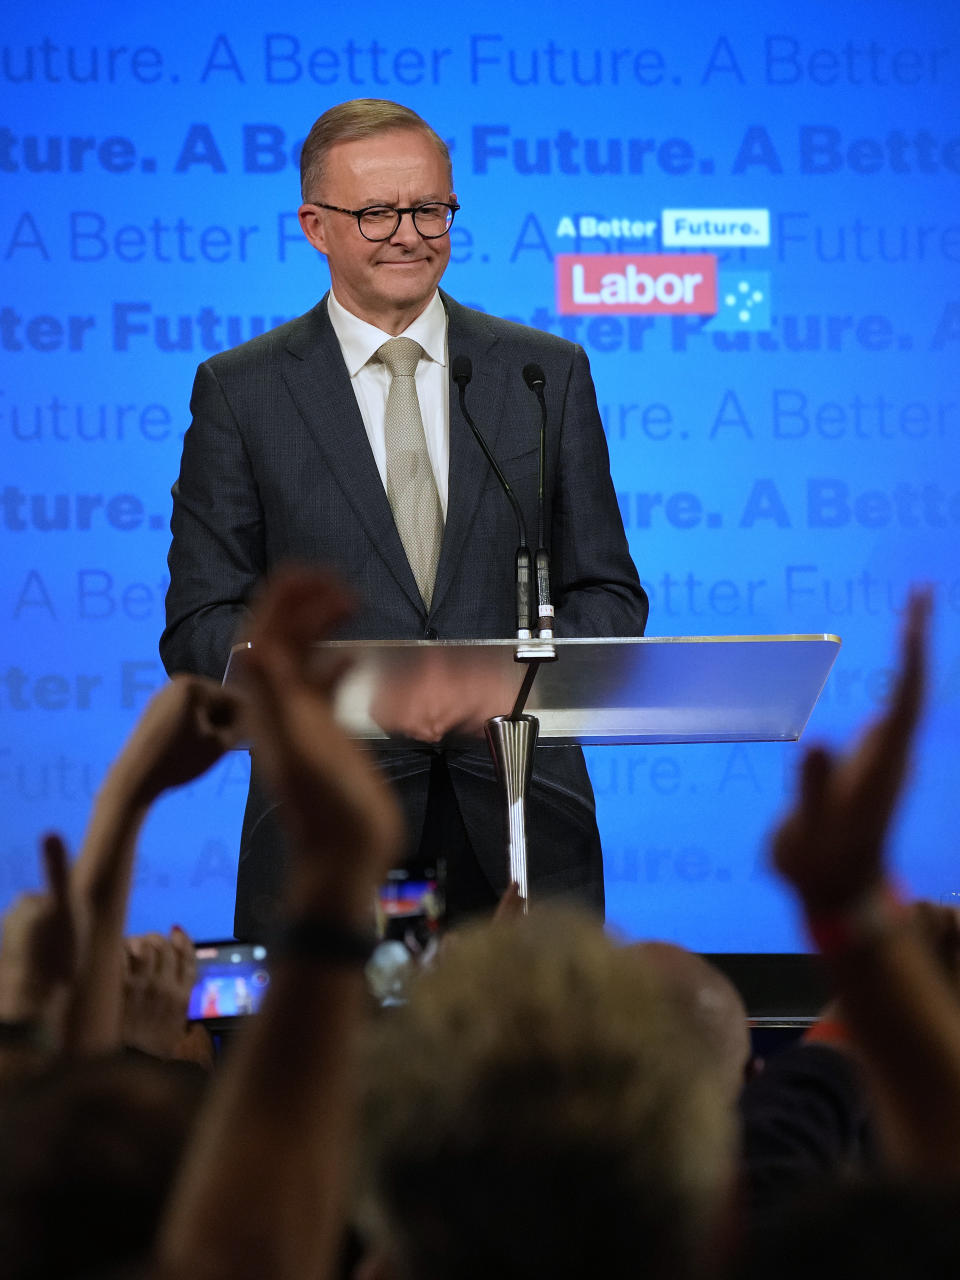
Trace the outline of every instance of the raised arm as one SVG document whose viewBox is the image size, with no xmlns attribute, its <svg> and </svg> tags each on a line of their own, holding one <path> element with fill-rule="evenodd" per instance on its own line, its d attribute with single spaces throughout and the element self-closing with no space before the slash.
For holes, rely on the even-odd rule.
<svg viewBox="0 0 960 1280">
<path fill-rule="evenodd" d="M 830 965 L 850 1030 L 863 1058 L 877 1100 L 879 1116 L 890 1155 L 905 1168 L 926 1175 L 956 1175 L 960 1170 L 960 1007 L 934 951 L 911 915 L 896 905 L 887 878 L 886 843 L 890 821 L 902 789 L 923 700 L 929 598 L 919 594 L 911 600 L 905 628 L 900 673 L 889 708 L 849 754 L 835 756 L 822 749 L 809 750 L 803 764 L 800 798 L 776 836 L 773 861 L 801 898 L 813 937 Z"/>
<path fill-rule="evenodd" d="M 71 895 L 82 940 L 80 964 L 67 1017 L 64 1045 L 70 1053 L 103 1052 L 119 1045 L 124 959 L 122 938 L 133 870 L 136 840 L 151 805 L 165 791 L 184 784 L 201 775 L 238 741 L 241 731 L 240 709 L 236 698 L 209 680 L 180 675 L 159 691 L 148 704 L 134 730 L 111 767 L 96 798 L 80 855 L 71 875 Z"/>
<path fill-rule="evenodd" d="M 272 964 L 271 984 L 261 1009 L 234 1050 L 190 1152 L 160 1238 L 159 1257 L 163 1274 L 200 1280 L 297 1280 L 328 1276 L 339 1237 L 353 1122 L 353 1042 L 365 1001 L 363 974 L 374 892 L 401 848 L 401 820 L 397 805 L 380 776 L 333 722 L 329 696 L 334 673 L 319 674 L 313 662 L 312 642 L 328 634 L 348 606 L 343 591 L 327 576 L 304 572 L 278 578 L 255 610 L 246 672 L 257 763 L 281 799 L 291 839 L 292 863 L 284 909 L 287 925 Z M 251 1196 L 251 1170 L 257 1180 Z"/>
</svg>

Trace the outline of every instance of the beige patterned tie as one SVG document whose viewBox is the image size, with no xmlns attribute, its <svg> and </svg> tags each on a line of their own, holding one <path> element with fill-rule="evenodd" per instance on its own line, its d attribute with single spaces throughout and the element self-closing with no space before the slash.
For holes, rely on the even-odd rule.
<svg viewBox="0 0 960 1280">
<path fill-rule="evenodd" d="M 377 355 L 390 372 L 391 380 L 385 407 L 386 489 L 398 532 L 424 603 L 430 607 L 443 533 L 443 519 L 439 496 L 429 457 L 414 375 L 423 348 L 411 338 L 399 337 L 389 340 L 378 349 Z"/>
</svg>

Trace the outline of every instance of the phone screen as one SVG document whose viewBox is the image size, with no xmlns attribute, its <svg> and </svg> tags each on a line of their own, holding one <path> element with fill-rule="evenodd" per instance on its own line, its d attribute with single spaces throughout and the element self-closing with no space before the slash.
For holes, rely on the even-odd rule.
<svg viewBox="0 0 960 1280">
<path fill-rule="evenodd" d="M 197 976 L 188 1007 L 188 1019 L 214 1023 L 251 1014 L 257 1011 L 270 981 L 266 965 L 267 949 L 261 945 L 228 941 L 196 943 Z"/>
<path fill-rule="evenodd" d="M 437 932 L 442 920 L 442 893 L 435 870 L 431 867 L 424 869 L 421 875 L 414 877 L 395 871 L 379 889 L 380 934 L 383 939 L 402 941 L 417 958 L 421 955 Z"/>
</svg>

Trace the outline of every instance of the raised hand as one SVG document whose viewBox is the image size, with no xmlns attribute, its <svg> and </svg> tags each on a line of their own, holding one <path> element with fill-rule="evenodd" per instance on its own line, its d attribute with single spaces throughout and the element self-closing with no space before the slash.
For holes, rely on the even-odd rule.
<svg viewBox="0 0 960 1280">
<path fill-rule="evenodd" d="M 495 923 L 506 923 L 523 917 L 526 905 L 524 899 L 520 893 L 519 885 L 515 881 L 511 881 L 502 895 L 498 903 L 492 918 Z"/>
<path fill-rule="evenodd" d="M 0 1019 L 7 1021 L 48 1021 L 56 1017 L 54 1006 L 72 982 L 76 972 L 78 944 L 76 924 L 69 891 L 69 861 L 64 843 L 57 834 L 44 837 L 41 850 L 46 884 L 45 890 L 21 895 L 3 916 L 0 944 Z"/>
<path fill-rule="evenodd" d="M 294 876 L 347 859 L 374 884 L 383 878 L 399 851 L 402 827 L 398 806 L 383 779 L 334 721 L 330 696 L 344 667 L 319 660 L 315 647 L 349 611 L 352 601 L 332 574 L 311 570 L 289 570 L 276 576 L 253 611 L 249 637 L 253 644 L 241 665 L 241 678 L 247 686 L 251 731 L 257 765 L 283 803 L 282 815 L 289 828 L 296 853 Z"/>
<path fill-rule="evenodd" d="M 125 781 L 136 800 L 149 804 L 165 791 L 186 784 L 206 772 L 225 752 L 238 744 L 244 731 L 241 703 L 233 692 L 206 678 L 188 675 L 175 675 L 150 701 L 110 771 Z"/>
<path fill-rule="evenodd" d="M 885 874 L 885 842 L 892 814 L 898 800 L 907 770 L 910 751 L 923 700 L 926 662 L 926 635 L 930 606 L 929 593 L 917 592 L 910 597 L 902 639 L 900 671 L 889 707 L 848 754 L 834 754 L 822 748 L 809 749 L 803 761 L 799 801 L 774 836 L 773 859 L 777 870 L 794 886 L 810 913 L 840 911 L 880 884 Z"/>
<path fill-rule="evenodd" d="M 159 1258 L 171 1274 L 213 1278 L 262 1275 L 293 1278 L 335 1274 L 331 1260 L 342 1237 L 341 1209 L 353 1151 L 350 1138 L 356 1094 L 354 1042 L 367 1001 L 362 958 L 301 952 L 288 931 L 276 953 L 271 983 L 258 1016 L 250 1020 L 243 1041 L 231 1052 L 215 1102 L 202 1121 L 160 1234 Z M 400 848 L 402 825 L 398 805 L 367 757 L 351 743 L 334 721 L 330 698 L 339 670 L 314 649 L 350 607 L 345 591 L 329 573 L 291 569 L 275 577 L 252 612 L 250 641 L 238 674 L 248 697 L 251 737 L 258 767 L 279 797 L 291 837 L 291 864 L 285 906 L 289 920 L 363 937 L 376 889 Z M 248 1169 L 258 1169 L 260 1192 L 251 1202 Z"/>
<path fill-rule="evenodd" d="M 175 925 L 168 935 L 153 933 L 130 937 L 125 940 L 125 965 L 121 1036 L 124 1045 L 135 1047 L 159 1057 L 170 1058 L 178 1055 L 185 1034 L 187 1010 L 196 975 L 196 959 L 192 941 L 183 930 Z"/>
</svg>

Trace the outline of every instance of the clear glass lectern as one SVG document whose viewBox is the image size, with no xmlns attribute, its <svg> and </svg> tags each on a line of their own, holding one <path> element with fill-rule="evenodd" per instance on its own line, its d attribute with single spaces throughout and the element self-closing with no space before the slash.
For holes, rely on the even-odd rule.
<svg viewBox="0 0 960 1280">
<path fill-rule="evenodd" d="M 455 744 L 487 735 L 504 792 L 509 874 L 527 897 L 524 800 L 537 740 L 584 745 L 658 743 L 797 741 L 822 691 L 842 641 L 833 634 L 806 635 L 555 639 L 549 642 L 505 640 L 335 641 L 316 645 L 318 671 L 347 657 L 352 665 L 337 689 L 334 713 L 349 735 L 384 746 L 422 742 Z M 225 677 L 226 682 L 244 646 L 235 646 Z M 537 667 L 530 684 L 530 665 Z"/>
</svg>

